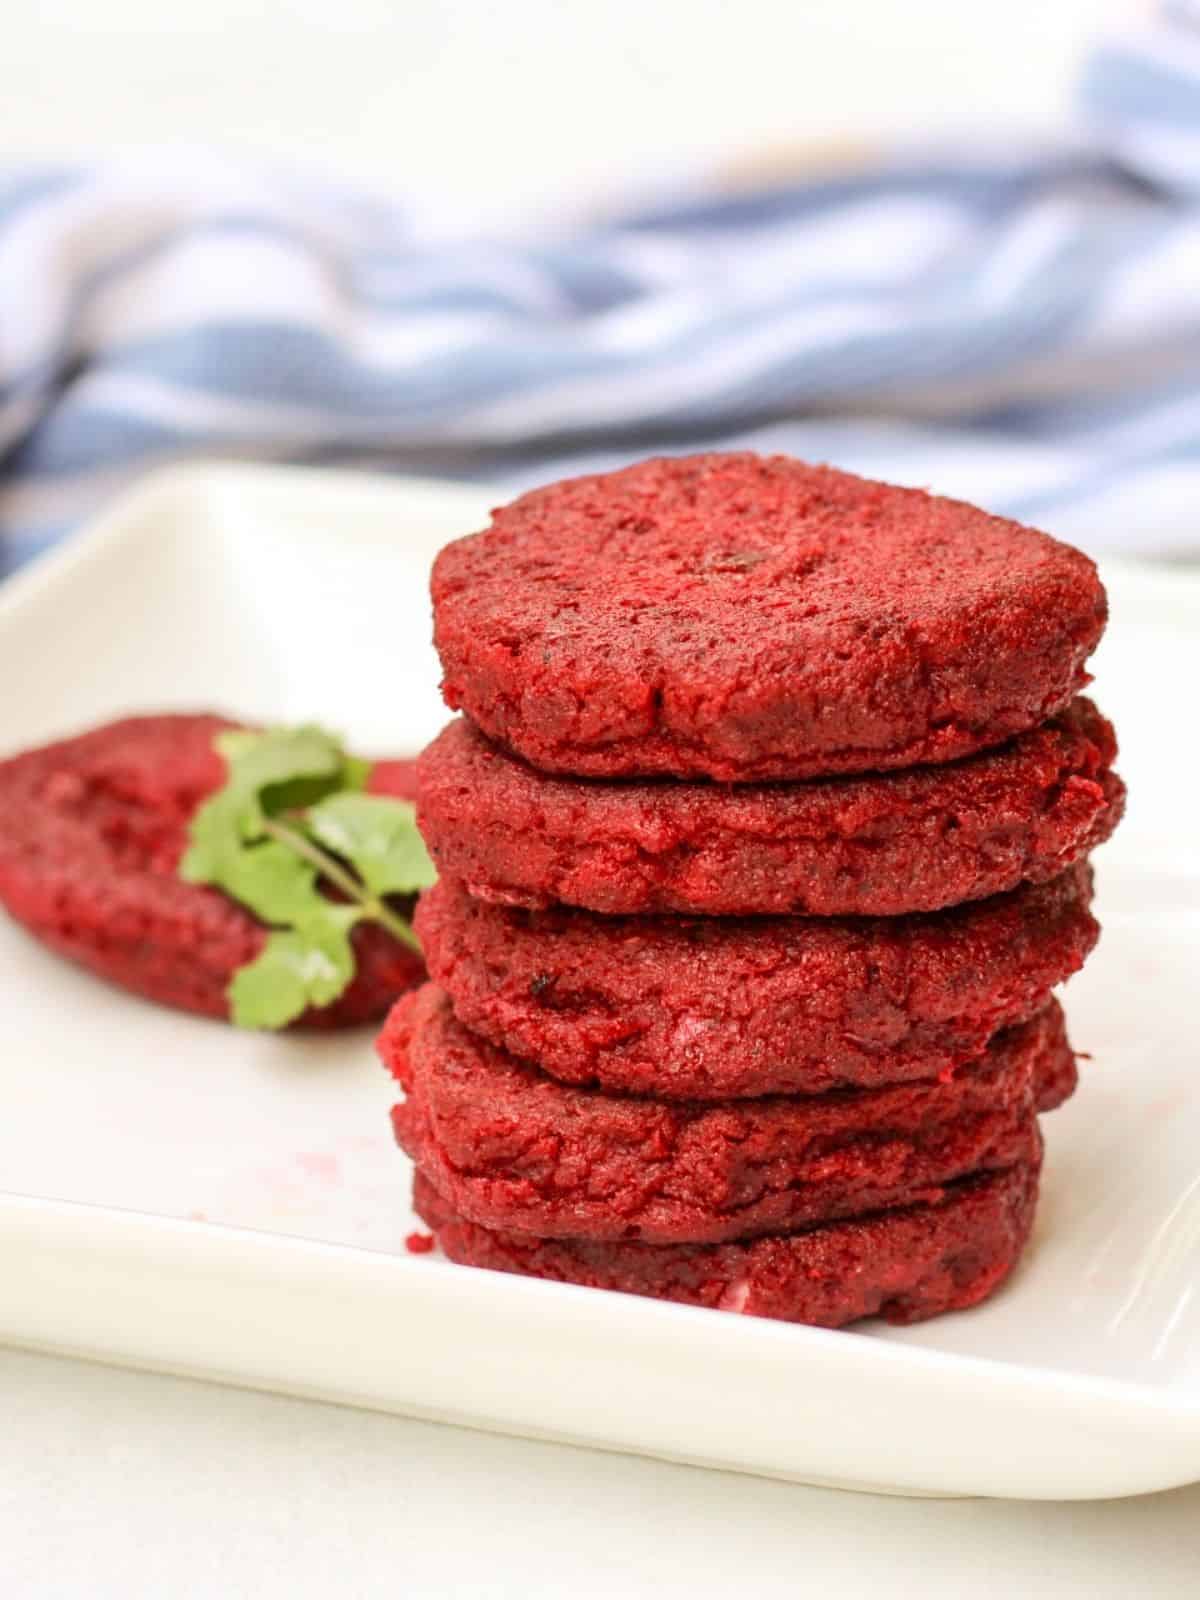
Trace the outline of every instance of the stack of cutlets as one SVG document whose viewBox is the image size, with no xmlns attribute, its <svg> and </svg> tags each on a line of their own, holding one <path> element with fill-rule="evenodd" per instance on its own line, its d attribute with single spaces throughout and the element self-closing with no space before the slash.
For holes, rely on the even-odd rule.
<svg viewBox="0 0 1200 1600">
<path fill-rule="evenodd" d="M 1053 989 L 1081 966 L 1096 941 L 1088 854 L 1118 823 L 1123 803 L 1111 726 L 1079 692 L 1105 620 L 1105 596 L 1090 560 L 1045 535 L 951 501 L 788 460 L 739 454 L 660 460 L 535 491 L 496 513 L 489 529 L 448 546 L 433 570 L 435 632 L 448 704 L 464 711 L 420 758 L 419 822 L 441 875 L 416 920 L 433 982 L 395 1008 L 379 1048 L 407 1095 L 393 1115 L 398 1141 L 416 1162 L 415 1205 L 448 1256 L 464 1263 L 832 1327 L 875 1314 L 903 1323 L 979 1302 L 1009 1274 L 1031 1230 L 1042 1155 L 1037 1118 L 1074 1091 L 1076 1066 Z"/>
</svg>

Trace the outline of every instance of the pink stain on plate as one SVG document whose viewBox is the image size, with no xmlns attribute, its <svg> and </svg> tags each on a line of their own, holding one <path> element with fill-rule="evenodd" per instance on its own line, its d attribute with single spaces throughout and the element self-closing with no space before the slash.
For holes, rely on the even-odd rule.
<svg viewBox="0 0 1200 1600">
<path fill-rule="evenodd" d="M 330 1184 L 337 1184 L 341 1182 L 342 1176 L 340 1164 L 336 1156 L 323 1152 L 300 1152 L 296 1158 L 296 1163 L 306 1176 L 318 1181 Z"/>
</svg>

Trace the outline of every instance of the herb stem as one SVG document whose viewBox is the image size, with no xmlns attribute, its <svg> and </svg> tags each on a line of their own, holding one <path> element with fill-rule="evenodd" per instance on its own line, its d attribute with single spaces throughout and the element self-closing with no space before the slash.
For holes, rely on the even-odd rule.
<svg viewBox="0 0 1200 1600">
<path fill-rule="evenodd" d="M 368 894 L 359 880 L 302 832 L 275 818 L 267 817 L 262 820 L 263 830 L 307 861 L 326 879 L 340 890 L 353 902 L 361 907 L 366 917 L 379 923 L 400 942 L 419 955 L 421 947 L 411 927 L 379 899 Z"/>
</svg>

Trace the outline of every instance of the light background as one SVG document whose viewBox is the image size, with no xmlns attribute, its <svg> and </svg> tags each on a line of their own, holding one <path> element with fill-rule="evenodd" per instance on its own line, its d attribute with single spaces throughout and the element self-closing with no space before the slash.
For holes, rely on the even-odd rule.
<svg viewBox="0 0 1200 1600">
<path fill-rule="evenodd" d="M 1099 0 L 668 0 L 175 0 L 0 0 L 4 92 L 0 136 L 8 152 L 76 155 L 145 140 L 219 141 L 350 175 L 399 193 L 481 202 L 494 212 L 556 192 L 607 186 L 626 174 L 649 176 L 674 155 L 726 154 L 798 139 L 972 125 L 1051 127 L 1061 118 L 1082 44 L 1114 7 Z"/>
<path fill-rule="evenodd" d="M 0 1592 L 27 1600 L 125 1600 L 423 1596 L 916 1596 L 1185 1600 L 1200 1569 L 1200 1489 L 1118 1505 L 1045 1507 L 874 1500 L 627 1460 L 0 1351 Z M 916 134 L 965 125 L 1050 130 L 1064 117 L 1072 72 L 1086 38 L 1113 8 L 1090 0 L 601 0 L 0 0 L 0 156 L 94 156 L 136 141 L 220 143 L 355 177 L 446 213 L 501 220 L 552 195 L 609 190 L 680 165 L 828 135 Z"/>
</svg>

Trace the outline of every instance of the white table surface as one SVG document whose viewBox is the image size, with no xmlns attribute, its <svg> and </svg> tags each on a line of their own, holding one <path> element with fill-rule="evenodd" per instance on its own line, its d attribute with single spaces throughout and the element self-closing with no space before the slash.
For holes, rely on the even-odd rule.
<svg viewBox="0 0 1200 1600">
<path fill-rule="evenodd" d="M 1131 1600 L 1182 1600 L 1196 1595 L 1200 1572 L 1200 1487 L 1126 1501 L 1065 1504 L 903 1500 L 847 1494 L 513 1439 L 12 1351 L 0 1351 L 0 1591 L 16 1600 L 289 1600 L 455 1597 L 524 1600 L 635 1597 L 866 1597 L 922 1596 L 922 1600 Z"/>
<path fill-rule="evenodd" d="M 484 1596 L 901 1596 L 985 1600 L 992 1596 L 1194 1597 L 1200 1584 L 1200 1487 L 1129 1502 L 1069 1505 L 905 1501 L 847 1495 L 486 1435 L 0 1349 L 0 1593 L 9 1600 L 203 1600 Z M 606 181 L 666 148 L 684 155 L 821 132 L 986 119 L 1045 125 L 1062 102 L 1075 50 L 1098 10 L 1091 0 L 1014 0 L 997 11 L 938 0 L 898 8 L 886 0 L 839 8 L 746 0 L 733 56 L 723 0 L 666 0 L 654 8 L 529 0 L 513 9 L 469 0 L 264 0 L 251 7 L 228 0 L 109 0 L 98 8 L 52 3 L 5 8 L 4 155 L 80 153 L 142 139 L 223 139 L 461 205 L 473 193 L 499 214 L 573 180 Z"/>
</svg>

